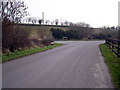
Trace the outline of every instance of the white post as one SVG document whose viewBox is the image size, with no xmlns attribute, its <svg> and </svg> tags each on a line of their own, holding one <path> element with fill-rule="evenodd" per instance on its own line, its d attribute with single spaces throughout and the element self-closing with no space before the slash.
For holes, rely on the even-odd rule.
<svg viewBox="0 0 120 90">
<path fill-rule="evenodd" d="M 120 0 L 118 3 L 118 40 L 120 40 Z"/>
<path fill-rule="evenodd" d="M 43 23 L 44 25 L 44 12 L 42 12 L 42 17 Z"/>
</svg>

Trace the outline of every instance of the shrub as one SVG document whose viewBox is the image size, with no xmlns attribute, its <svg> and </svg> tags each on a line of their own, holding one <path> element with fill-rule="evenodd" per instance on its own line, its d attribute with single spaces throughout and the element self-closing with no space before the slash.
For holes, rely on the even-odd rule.
<svg viewBox="0 0 120 90">
<path fill-rule="evenodd" d="M 26 31 L 24 30 L 21 29 L 23 28 L 19 28 L 16 24 L 12 22 L 8 19 L 4 19 L 6 20 L 3 20 L 2 25 L 2 52 L 4 53 L 9 51 L 14 52 L 16 49 L 28 47 L 30 46 L 30 41 L 28 37 L 29 37 L 29 34 L 26 29 Z"/>
<path fill-rule="evenodd" d="M 42 44 L 46 46 L 51 45 L 51 42 L 55 41 L 54 40 L 52 36 L 50 37 L 49 37 L 45 39 L 42 40 L 41 43 Z"/>
<path fill-rule="evenodd" d="M 62 39 L 65 34 L 63 30 L 59 29 L 52 29 L 54 28 L 51 29 L 53 37 L 56 39 Z"/>
<path fill-rule="evenodd" d="M 15 30 L 14 32 L 14 23 L 9 20 L 10 19 L 5 18 L 2 23 L 2 51 L 4 52 L 9 51 L 9 47 L 11 47 L 11 43 L 12 44 L 14 40 L 13 39 Z"/>
<path fill-rule="evenodd" d="M 18 27 L 17 25 L 15 28 L 15 32 L 13 40 L 14 40 L 14 41 L 11 46 L 10 49 L 10 51 L 13 51 L 17 49 L 22 48 L 22 49 L 28 47 L 30 47 L 31 46 L 29 36 L 29 32 L 27 30 L 23 30 L 23 29 Z"/>
</svg>

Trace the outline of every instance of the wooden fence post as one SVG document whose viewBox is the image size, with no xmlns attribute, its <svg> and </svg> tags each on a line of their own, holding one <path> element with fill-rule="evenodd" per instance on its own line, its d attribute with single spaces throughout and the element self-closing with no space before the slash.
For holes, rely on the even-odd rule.
<svg viewBox="0 0 120 90">
<path fill-rule="evenodd" d="M 111 48 L 113 52 L 113 40 L 111 38 Z"/>
<path fill-rule="evenodd" d="M 107 44 L 107 39 L 105 39 L 105 44 Z"/>
</svg>

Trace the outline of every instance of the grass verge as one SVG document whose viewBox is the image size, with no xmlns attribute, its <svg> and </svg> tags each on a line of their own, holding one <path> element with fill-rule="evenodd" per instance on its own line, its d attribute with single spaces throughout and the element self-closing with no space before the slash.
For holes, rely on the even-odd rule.
<svg viewBox="0 0 120 90">
<path fill-rule="evenodd" d="M 11 60 L 19 58 L 25 56 L 29 55 L 40 52 L 48 50 L 62 45 L 63 44 L 56 43 L 53 45 L 46 46 L 42 48 L 41 47 L 37 47 L 30 49 L 19 51 L 12 52 L 8 53 L 2 54 L 2 61 L 3 63 Z"/>
<path fill-rule="evenodd" d="M 55 40 L 58 41 L 100 41 L 100 39 L 79 39 L 81 40 L 74 39 L 66 40 L 60 39 L 62 40 Z M 102 40 L 101 39 L 101 41 L 102 41 Z"/>
<path fill-rule="evenodd" d="M 113 83 L 115 87 L 116 88 L 120 88 L 120 58 L 116 58 L 118 57 L 108 48 L 106 44 L 102 44 L 99 46 L 103 56 L 104 56 L 106 62 L 109 68 L 109 70 L 112 76 Z"/>
</svg>

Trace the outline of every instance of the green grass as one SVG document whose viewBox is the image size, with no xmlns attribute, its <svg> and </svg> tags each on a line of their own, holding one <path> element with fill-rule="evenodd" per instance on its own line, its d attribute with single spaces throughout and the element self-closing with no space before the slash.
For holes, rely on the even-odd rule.
<svg viewBox="0 0 120 90">
<path fill-rule="evenodd" d="M 8 53 L 2 54 L 2 61 L 3 63 L 11 60 L 19 58 L 25 56 L 29 55 L 40 52 L 48 50 L 62 45 L 63 44 L 55 43 L 55 45 L 51 45 L 43 47 L 44 48 L 38 47 L 36 47 L 31 49 L 27 49 L 22 51 L 17 51 Z"/>
<path fill-rule="evenodd" d="M 66 40 L 60 39 L 62 40 L 55 40 L 58 41 L 99 41 L 101 39 L 79 39 L 81 40 L 75 39 Z"/>
<path fill-rule="evenodd" d="M 115 88 L 120 88 L 120 58 L 116 58 L 118 57 L 108 48 L 106 44 L 102 44 L 98 47 L 100 47 L 102 53 L 109 68 L 109 70 L 112 76 L 112 78 Z"/>
<path fill-rule="evenodd" d="M 0 65 L 2 62 L 2 54 L 0 50 Z"/>
</svg>

